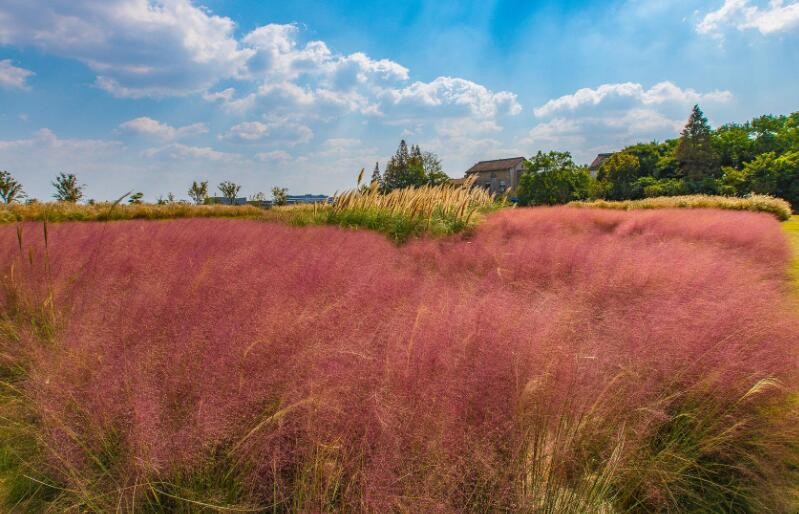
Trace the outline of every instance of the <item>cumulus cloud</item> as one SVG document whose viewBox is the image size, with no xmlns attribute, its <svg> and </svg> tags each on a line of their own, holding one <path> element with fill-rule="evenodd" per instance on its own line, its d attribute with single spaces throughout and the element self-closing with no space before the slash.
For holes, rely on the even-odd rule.
<svg viewBox="0 0 799 514">
<path fill-rule="evenodd" d="M 565 95 L 547 102 L 541 106 L 534 109 L 534 114 L 538 117 L 545 117 L 564 111 L 575 111 L 582 107 L 596 107 L 603 103 L 615 103 L 619 105 L 633 105 L 638 104 L 648 106 L 668 103 L 689 104 L 704 102 L 726 102 L 732 99 L 732 94 L 728 91 L 714 91 L 707 93 L 700 93 L 692 89 L 682 89 L 671 82 L 665 81 L 646 89 L 640 84 L 629 82 L 625 83 L 605 84 L 595 89 L 583 88 L 570 95 Z"/>
<path fill-rule="evenodd" d="M 465 79 L 450 77 L 439 77 L 428 83 L 416 82 L 406 87 L 398 89 L 386 89 L 381 95 L 391 103 L 400 107 L 419 108 L 449 107 L 479 118 L 493 118 L 500 114 L 506 114 L 515 115 L 521 113 L 521 107 L 515 94 L 504 91 L 495 93 L 481 85 Z"/>
<path fill-rule="evenodd" d="M 181 127 L 174 127 L 146 116 L 136 118 L 122 123 L 119 127 L 122 131 L 156 137 L 165 140 L 172 140 L 184 137 L 208 133 L 208 128 L 206 124 L 202 123 L 197 123 Z"/>
<path fill-rule="evenodd" d="M 53 54 L 82 61 L 97 74 L 96 85 L 118 97 L 131 97 L 180 95 L 205 90 L 224 77 L 237 77 L 244 73 L 247 60 L 254 54 L 254 50 L 242 47 L 233 35 L 235 24 L 228 18 L 214 15 L 186 0 L 167 0 L 155 2 L 150 0 L 11 0 L 0 4 L 0 43 L 36 47 Z"/>
<path fill-rule="evenodd" d="M 14 66 L 9 58 L 4 60 L 0 60 L 0 87 L 20 89 L 28 89 L 27 79 L 36 74 L 32 71 L 19 67 Z"/>
<path fill-rule="evenodd" d="M 550 100 L 533 111 L 539 120 L 520 141 L 527 147 L 537 149 L 571 149 L 577 158 L 587 162 L 598 152 L 611 151 L 637 141 L 660 140 L 676 136 L 684 125 L 691 107 L 695 103 L 723 104 L 732 100 L 733 96 L 730 92 L 718 90 L 704 93 L 691 89 L 684 89 L 667 80 L 648 88 L 636 83 L 605 84 L 595 89 L 583 88 L 571 94 Z"/>
<path fill-rule="evenodd" d="M 174 159 L 192 159 L 216 161 L 231 161 L 242 160 L 241 156 L 237 154 L 218 151 L 210 147 L 192 146 L 179 143 L 172 143 L 162 147 L 148 149 L 142 154 L 149 158 L 160 156 L 165 156 Z"/>
<path fill-rule="evenodd" d="M 263 152 L 256 154 L 256 158 L 261 161 L 268 162 L 283 162 L 291 160 L 292 156 L 288 152 L 281 150 L 274 150 L 276 151 Z"/>
<path fill-rule="evenodd" d="M 102 140 L 96 139 L 84 139 L 62 138 L 58 137 L 53 131 L 47 128 L 44 128 L 37 131 L 32 137 L 13 140 L 0 140 L 0 151 L 20 149 L 36 148 L 42 150 L 57 150 L 60 152 L 104 152 L 121 147 L 121 143 L 117 141 Z"/>
<path fill-rule="evenodd" d="M 261 140 L 268 137 L 272 141 L 278 141 L 293 146 L 309 142 L 313 139 L 314 134 L 311 128 L 303 124 L 297 122 L 286 116 L 270 116 L 261 121 L 250 121 L 237 124 L 230 128 L 225 134 L 221 135 L 219 139 L 227 139 L 242 142 L 252 142 Z"/>
<path fill-rule="evenodd" d="M 749 0 L 724 0 L 724 4 L 719 9 L 707 13 L 696 27 L 698 33 L 718 37 L 726 27 L 733 27 L 740 31 L 754 28 L 764 35 L 790 31 L 799 28 L 799 2 L 795 1 L 786 4 L 783 0 L 771 0 L 767 7 L 761 7 L 750 4 Z"/>
</svg>

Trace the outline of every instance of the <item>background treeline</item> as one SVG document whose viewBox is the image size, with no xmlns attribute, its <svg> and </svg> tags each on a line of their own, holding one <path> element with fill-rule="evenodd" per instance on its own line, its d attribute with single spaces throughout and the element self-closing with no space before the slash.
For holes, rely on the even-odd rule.
<svg viewBox="0 0 799 514">
<path fill-rule="evenodd" d="M 568 152 L 539 153 L 530 159 L 527 172 L 521 178 L 518 193 L 519 203 L 523 205 L 555 204 L 587 199 L 630 200 L 652 197 L 691 194 L 708 194 L 730 196 L 744 196 L 752 193 L 773 195 L 789 201 L 796 209 L 799 204 L 799 111 L 787 116 L 765 115 L 742 124 L 734 123 L 711 129 L 699 106 L 695 106 L 684 129 L 678 138 L 661 142 L 639 143 L 625 148 L 606 159 L 594 177 L 585 166 L 576 165 Z"/>
</svg>

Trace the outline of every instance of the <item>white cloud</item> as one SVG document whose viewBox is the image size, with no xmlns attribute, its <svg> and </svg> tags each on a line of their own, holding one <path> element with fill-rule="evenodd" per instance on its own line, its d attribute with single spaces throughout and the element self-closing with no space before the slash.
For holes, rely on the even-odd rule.
<svg viewBox="0 0 799 514">
<path fill-rule="evenodd" d="M 274 150 L 276 151 L 263 152 L 256 154 L 257 159 L 267 162 L 283 162 L 291 160 L 292 156 L 288 152 L 281 150 Z"/>
<path fill-rule="evenodd" d="M 697 32 L 708 35 L 719 36 L 725 27 L 730 26 L 740 31 L 754 28 L 764 35 L 788 31 L 799 28 L 799 2 L 794 1 L 786 4 L 783 0 L 771 0 L 768 6 L 763 8 L 750 4 L 749 0 L 724 0 L 724 4 L 718 9 L 706 14 L 696 27 Z"/>
<path fill-rule="evenodd" d="M 443 106 L 458 108 L 471 115 L 480 118 L 493 118 L 500 114 L 516 115 L 522 111 L 515 94 L 505 91 L 494 93 L 484 86 L 462 78 L 446 77 L 439 77 L 428 83 L 416 82 L 404 88 L 384 90 L 382 94 L 387 100 L 396 105 L 401 106 L 430 108 Z"/>
<path fill-rule="evenodd" d="M 176 128 L 145 116 L 136 118 L 123 123 L 118 127 L 124 131 L 156 137 L 165 140 L 172 140 L 188 136 L 204 134 L 208 132 L 208 128 L 206 124 L 202 123 L 198 123 Z"/>
<path fill-rule="evenodd" d="M 732 94 L 728 91 L 714 91 L 707 93 L 700 93 L 692 89 L 682 89 L 671 82 L 666 81 L 654 85 L 649 89 L 645 89 L 641 84 L 629 82 L 625 83 L 605 84 L 595 89 L 585 88 L 579 90 L 572 94 L 563 96 L 549 101 L 534 110 L 534 114 L 538 117 L 546 117 L 562 111 L 575 111 L 582 107 L 596 107 L 603 103 L 618 103 L 631 105 L 638 104 L 646 106 L 668 103 L 687 104 L 702 102 L 726 102 L 732 99 Z"/>
<path fill-rule="evenodd" d="M 117 141 L 113 141 L 93 139 L 74 139 L 70 138 L 64 139 L 60 138 L 51 130 L 47 128 L 43 128 L 36 132 L 33 137 L 14 140 L 0 140 L 0 151 L 20 149 L 35 148 L 39 151 L 55 151 L 62 156 L 66 152 L 104 152 L 121 147 L 121 143 Z"/>
<path fill-rule="evenodd" d="M 261 121 L 250 121 L 237 124 L 230 128 L 225 134 L 221 135 L 219 139 L 228 139 L 243 142 L 252 142 L 261 140 L 268 137 L 272 141 L 278 141 L 293 146 L 311 141 L 315 135 L 310 127 L 295 121 L 287 116 L 270 116 Z"/>
<path fill-rule="evenodd" d="M 732 100 L 733 96 L 729 91 L 713 91 L 704 93 L 691 89 L 684 89 L 666 80 L 649 88 L 636 83 L 605 84 L 595 89 L 584 88 L 573 93 L 549 101 L 534 110 L 535 116 L 542 119 L 519 141 L 527 148 L 534 150 L 572 150 L 577 159 L 587 162 L 597 153 L 615 150 L 636 142 L 665 139 L 675 137 L 686 122 L 691 106 L 696 103 L 723 104 Z"/>
<path fill-rule="evenodd" d="M 241 76 L 254 50 L 241 47 L 233 35 L 235 25 L 229 18 L 213 15 L 188 0 L 54 0 L 40 1 L 31 0 L 0 3 L 0 43 L 37 47 L 50 53 L 82 61 L 97 74 L 96 85 L 116 96 L 131 97 L 180 95 L 205 90 L 222 78 Z"/>
<path fill-rule="evenodd" d="M 147 149 L 143 155 L 149 158 L 160 156 L 166 156 L 175 159 L 195 159 L 217 161 L 238 161 L 242 159 L 240 155 L 232 153 L 228 153 L 215 150 L 209 147 L 191 146 L 179 143 L 172 143 L 163 147 Z"/>
<path fill-rule="evenodd" d="M 14 66 L 9 58 L 4 60 L 0 60 L 0 87 L 22 89 L 29 89 L 27 82 L 28 78 L 36 74 L 29 70 L 19 67 Z"/>
</svg>

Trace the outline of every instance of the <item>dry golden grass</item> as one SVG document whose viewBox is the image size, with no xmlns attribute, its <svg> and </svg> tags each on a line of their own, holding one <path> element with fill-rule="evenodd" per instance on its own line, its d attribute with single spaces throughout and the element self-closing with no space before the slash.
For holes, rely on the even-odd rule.
<svg viewBox="0 0 799 514">
<path fill-rule="evenodd" d="M 195 217 L 233 217 L 258 218 L 263 215 L 264 210 L 253 206 L 197 205 L 174 203 L 161 205 L 149 204 L 136 204 L 132 205 L 106 202 L 87 205 L 62 202 L 52 203 L 14 204 L 0 206 L 0 223 L 9 223 L 19 221 L 47 221 L 51 222 L 72 221 L 97 221 L 143 219 L 165 219 Z"/>
<path fill-rule="evenodd" d="M 99 203 L 90 205 L 67 203 L 45 203 L 0 205 L 0 223 L 12 223 L 20 221 L 44 221 L 53 222 L 76 221 L 102 221 L 144 219 L 165 219 L 199 217 L 222 217 L 255 219 L 299 225 L 332 224 L 348 227 L 360 227 L 380 231 L 399 241 L 426 233 L 435 234 L 452 234 L 470 227 L 478 221 L 481 213 L 499 206 L 494 197 L 482 189 L 471 187 L 472 183 L 459 187 L 447 185 L 402 189 L 383 194 L 374 187 L 357 189 L 336 194 L 331 203 L 283 206 L 265 209 L 252 206 L 200 205 L 176 203 L 162 205 L 146 204 Z"/>
<path fill-rule="evenodd" d="M 680 208 L 709 208 L 733 210 L 742 210 L 771 213 L 781 221 L 789 220 L 792 213 L 791 206 L 788 202 L 782 199 L 766 195 L 751 195 L 745 198 L 704 195 L 686 195 L 683 196 L 657 197 L 638 200 L 616 201 L 599 200 L 589 201 L 571 202 L 568 206 L 626 210 L 645 209 Z"/>
</svg>

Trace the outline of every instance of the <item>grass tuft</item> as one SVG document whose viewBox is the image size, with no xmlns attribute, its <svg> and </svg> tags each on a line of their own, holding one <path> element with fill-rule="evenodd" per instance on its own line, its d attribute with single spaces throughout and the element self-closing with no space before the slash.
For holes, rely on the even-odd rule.
<svg viewBox="0 0 799 514">
<path fill-rule="evenodd" d="M 706 208 L 760 212 L 766 212 L 775 216 L 778 220 L 783 221 L 789 220 L 792 214 L 791 206 L 786 200 L 766 195 L 758 195 L 754 194 L 743 198 L 706 195 L 695 195 L 660 197 L 649 198 L 638 200 L 615 201 L 601 200 L 572 202 L 568 205 L 573 207 L 627 210 L 650 209 L 683 208 Z"/>
</svg>

